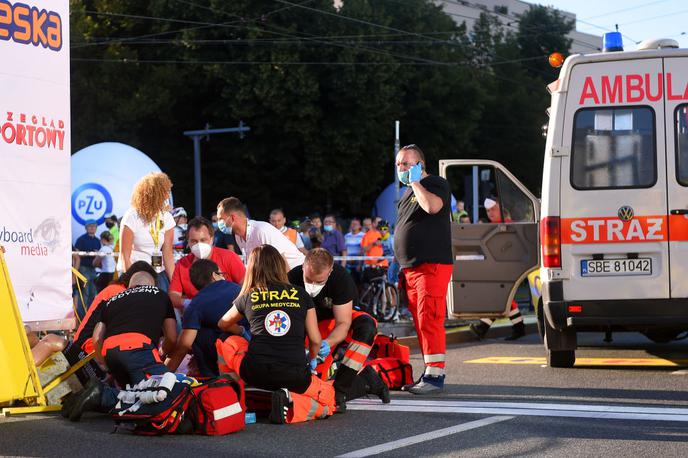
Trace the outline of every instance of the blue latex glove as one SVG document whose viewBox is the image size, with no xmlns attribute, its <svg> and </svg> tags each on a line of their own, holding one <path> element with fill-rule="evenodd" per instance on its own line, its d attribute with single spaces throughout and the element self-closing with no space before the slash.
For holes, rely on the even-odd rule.
<svg viewBox="0 0 688 458">
<path fill-rule="evenodd" d="M 420 181 L 422 176 L 422 166 L 420 162 L 419 161 L 416 165 L 412 166 L 409 170 L 409 174 L 408 178 L 409 184 L 411 183 Z"/>
<path fill-rule="evenodd" d="M 245 328 L 241 328 L 243 329 L 241 336 L 245 339 L 250 342 L 252 338 L 252 336 L 250 332 Z"/>
<path fill-rule="evenodd" d="M 182 303 L 183 304 L 183 308 L 186 309 L 189 305 L 191 303 L 191 299 L 187 299 L 189 298 L 185 299 L 184 299 Z"/>
<path fill-rule="evenodd" d="M 311 359 L 309 362 L 311 370 L 314 371 L 316 370 L 318 364 L 317 359 Z"/>
<path fill-rule="evenodd" d="M 329 355 L 331 349 L 329 344 L 326 340 L 322 340 L 321 346 L 317 356 L 323 360 Z"/>
</svg>

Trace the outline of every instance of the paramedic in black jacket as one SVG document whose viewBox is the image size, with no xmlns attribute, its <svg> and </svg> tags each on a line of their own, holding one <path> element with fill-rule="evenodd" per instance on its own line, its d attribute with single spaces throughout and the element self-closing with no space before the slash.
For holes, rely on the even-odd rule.
<svg viewBox="0 0 688 458">
<path fill-rule="evenodd" d="M 151 375 L 161 375 L 168 371 L 167 367 L 163 364 L 158 349 L 159 340 L 164 337 L 162 347 L 165 353 L 173 351 L 177 336 L 175 315 L 169 296 L 155 286 L 155 279 L 145 271 L 134 274 L 130 282 L 130 288 L 114 296 L 107 302 L 93 335 L 96 358 L 101 365 L 105 366 L 119 385 L 136 384 Z M 63 415 L 68 416 L 71 421 L 78 421 L 84 411 L 94 410 L 107 411 L 116 405 L 118 390 L 102 383 L 96 379 L 92 379 L 84 390 L 71 401 L 63 406 Z"/>
</svg>

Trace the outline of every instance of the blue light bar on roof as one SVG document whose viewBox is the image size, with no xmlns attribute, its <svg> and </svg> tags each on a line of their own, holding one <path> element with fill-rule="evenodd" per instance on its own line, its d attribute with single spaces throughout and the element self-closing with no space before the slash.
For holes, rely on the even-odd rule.
<svg viewBox="0 0 688 458">
<path fill-rule="evenodd" d="M 614 52 L 623 51 L 623 42 L 621 33 L 617 31 L 613 32 L 609 32 L 604 34 L 603 39 L 603 52 Z"/>
</svg>

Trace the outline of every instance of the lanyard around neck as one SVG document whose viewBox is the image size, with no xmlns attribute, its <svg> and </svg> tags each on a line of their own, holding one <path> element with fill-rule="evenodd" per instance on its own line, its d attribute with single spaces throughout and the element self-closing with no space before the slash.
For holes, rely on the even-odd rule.
<svg viewBox="0 0 688 458">
<path fill-rule="evenodd" d="M 160 214 L 157 214 L 155 219 L 151 224 L 149 228 L 150 233 L 152 237 L 155 246 L 155 250 L 159 250 L 159 246 L 160 224 Z"/>
</svg>

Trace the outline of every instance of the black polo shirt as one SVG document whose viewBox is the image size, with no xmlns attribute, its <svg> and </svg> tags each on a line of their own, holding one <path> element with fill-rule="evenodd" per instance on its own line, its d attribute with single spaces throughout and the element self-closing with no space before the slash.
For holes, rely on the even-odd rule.
<svg viewBox="0 0 688 458">
<path fill-rule="evenodd" d="M 351 276 L 346 269 L 336 262 L 333 266 L 333 270 L 322 290 L 313 299 L 316 309 L 318 321 L 334 319 L 333 306 L 342 305 L 351 301 L 352 305 L 356 306 L 358 301 L 358 294 L 356 286 Z M 297 266 L 288 273 L 289 282 L 293 285 L 304 287 L 303 270 L 303 266 Z"/>
<path fill-rule="evenodd" d="M 300 365 L 305 365 L 305 349 L 304 344 L 306 335 L 305 326 L 306 316 L 309 309 L 313 308 L 313 301 L 303 288 L 290 285 L 270 285 L 267 290 L 254 290 L 239 297 L 234 304 L 238 311 L 248 320 L 252 337 L 247 354 L 252 360 L 267 363 L 273 362 Z"/>
<path fill-rule="evenodd" d="M 170 318 L 175 319 L 175 315 L 170 298 L 166 293 L 153 286 L 144 285 L 128 289 L 114 296 L 108 301 L 103 309 L 100 321 L 106 325 L 105 338 L 126 333 L 138 333 L 149 337 L 155 346 L 162 335 L 162 325 L 165 319 Z"/>
<path fill-rule="evenodd" d="M 443 206 L 439 212 L 431 215 L 421 208 L 411 187 L 408 188 L 398 203 L 398 214 L 394 237 L 394 249 L 395 255 L 401 267 L 406 268 L 414 267 L 424 263 L 445 264 L 453 264 L 451 241 L 450 215 L 451 211 L 450 188 L 448 183 L 443 177 L 428 175 L 419 182 L 429 191 L 442 199 Z"/>
</svg>

